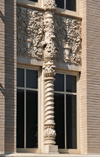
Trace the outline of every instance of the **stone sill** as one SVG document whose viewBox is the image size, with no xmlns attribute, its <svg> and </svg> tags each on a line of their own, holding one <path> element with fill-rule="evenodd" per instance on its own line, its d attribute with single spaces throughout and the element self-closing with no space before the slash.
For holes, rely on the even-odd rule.
<svg viewBox="0 0 100 157">
<path fill-rule="evenodd" d="M 28 153 L 16 153 L 14 154 L 1 154 L 0 157 L 21 157 L 19 156 L 28 157 L 100 157 L 100 153 L 98 154 L 42 154 Z"/>
</svg>

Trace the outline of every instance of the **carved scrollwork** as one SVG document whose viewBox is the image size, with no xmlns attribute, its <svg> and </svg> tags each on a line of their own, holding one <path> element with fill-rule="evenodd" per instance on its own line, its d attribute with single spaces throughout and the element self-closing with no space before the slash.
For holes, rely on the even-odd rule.
<svg viewBox="0 0 100 157">
<path fill-rule="evenodd" d="M 44 10 L 50 10 L 55 11 L 56 9 L 56 7 L 55 0 L 44 0 Z"/>
<path fill-rule="evenodd" d="M 54 138 L 55 140 L 56 134 L 56 133 L 54 129 L 50 127 L 47 127 L 44 132 L 44 144 L 48 144 L 54 145 L 55 143 Z M 46 140 L 46 143 L 45 142 Z"/>
<path fill-rule="evenodd" d="M 49 61 L 51 62 L 47 62 L 46 65 L 45 63 L 43 67 L 44 71 L 44 75 L 47 77 L 51 77 L 56 75 L 56 66 L 52 63 L 54 62 Z"/>
<path fill-rule="evenodd" d="M 49 127 L 47 128 L 46 129 L 44 133 L 44 136 L 47 137 L 53 137 L 51 136 L 55 137 L 56 135 L 56 134 L 55 130 L 50 127 L 49 129 Z"/>
<path fill-rule="evenodd" d="M 43 17 L 43 12 L 38 11 L 27 8 L 19 7 L 18 5 L 17 10 L 17 50 L 18 56 L 28 56 L 32 58 L 34 58 L 38 60 L 42 60 L 42 57 L 46 60 L 51 57 L 51 60 L 55 60 L 55 55 L 56 56 L 56 60 L 56 61 L 65 62 L 70 64 L 81 65 L 81 49 L 82 51 L 81 44 L 81 21 L 82 20 L 65 17 L 58 15 L 54 15 L 53 11 L 55 11 L 50 8 L 56 8 L 54 0 L 45 0 L 44 3 L 44 9 L 45 9 L 46 5 L 49 9 L 45 10 L 45 12 Z M 56 51 L 57 53 L 57 57 L 56 55 Z M 43 43 L 44 40 L 44 45 Z"/>
<path fill-rule="evenodd" d="M 42 45 L 41 43 L 43 39 L 43 14 L 42 12 L 30 9 L 21 7 L 18 6 L 17 9 L 17 42 L 18 42 L 17 46 L 17 50 L 18 56 L 27 56 L 40 60 L 42 59 L 42 55 L 43 51 Z"/>
<path fill-rule="evenodd" d="M 57 53 L 58 54 L 56 58 L 57 61 L 67 62 L 68 63 L 77 65 L 81 65 L 81 49 L 82 51 L 81 42 L 81 22 L 80 20 L 68 18 L 57 15 L 55 15 L 55 28 L 56 42 L 56 46 L 58 50 Z"/>
</svg>

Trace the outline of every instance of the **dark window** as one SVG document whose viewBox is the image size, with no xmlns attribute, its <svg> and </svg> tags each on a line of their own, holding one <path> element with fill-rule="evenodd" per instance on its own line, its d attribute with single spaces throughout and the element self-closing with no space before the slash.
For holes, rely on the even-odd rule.
<svg viewBox="0 0 100 157">
<path fill-rule="evenodd" d="M 33 70 L 18 68 L 17 71 L 17 148 L 37 148 L 38 146 L 38 111 L 38 90 L 37 92 L 38 86 L 38 72 L 37 70 Z"/>
<path fill-rule="evenodd" d="M 56 0 L 57 7 L 60 8 L 69 10 L 74 11 L 76 11 L 76 0 Z"/>
<path fill-rule="evenodd" d="M 18 68 L 17 71 L 17 86 L 20 87 L 24 87 L 24 69 Z"/>
<path fill-rule="evenodd" d="M 54 86 L 54 90 L 57 91 L 64 91 L 64 75 L 62 74 L 56 74 L 55 79 L 56 80 Z"/>
<path fill-rule="evenodd" d="M 76 84 L 76 76 L 64 74 L 59 74 L 57 73 L 55 77 L 54 88 L 54 98 L 55 116 L 55 129 L 57 134 L 56 139 L 56 144 L 57 144 L 59 149 L 77 149 L 77 111 L 77 104 L 76 99 L 77 101 Z"/>
<path fill-rule="evenodd" d="M 26 93 L 26 148 L 36 148 L 38 147 L 37 143 L 38 145 L 37 141 L 38 143 L 37 138 L 38 140 L 38 128 L 37 130 L 38 126 L 38 117 L 37 119 L 38 113 L 37 114 L 38 109 L 38 105 L 37 107 L 38 101 L 37 103 L 38 98 L 38 94 L 37 91 L 31 91 L 27 90 Z"/>
<path fill-rule="evenodd" d="M 26 70 L 26 87 L 29 88 L 36 88 L 37 90 L 38 86 L 38 72 L 35 70 Z M 33 82 L 33 80 L 34 80 L 34 81 Z"/>
<path fill-rule="evenodd" d="M 55 112 L 54 111 L 55 115 L 55 122 L 56 126 L 55 124 L 56 135 L 57 133 L 56 138 L 56 143 L 58 146 L 58 148 L 64 149 L 65 147 L 65 138 L 64 123 L 64 94 L 59 94 L 55 93 L 54 96 Z"/>
<path fill-rule="evenodd" d="M 67 10 L 76 11 L 76 0 L 66 0 L 66 8 Z"/>
<path fill-rule="evenodd" d="M 24 90 L 17 90 L 17 148 L 24 148 Z"/>
<path fill-rule="evenodd" d="M 76 92 L 76 76 L 68 75 L 66 75 L 66 92 Z"/>
<path fill-rule="evenodd" d="M 54 1 L 56 2 L 58 8 L 63 8 L 64 10 L 64 0 L 58 0 Z"/>
<path fill-rule="evenodd" d="M 76 117 L 76 95 L 66 95 L 66 113 L 67 127 L 67 149 L 76 149 L 77 147 L 77 132 L 76 127 L 77 129 L 76 124 L 76 120 L 77 122 Z"/>
</svg>

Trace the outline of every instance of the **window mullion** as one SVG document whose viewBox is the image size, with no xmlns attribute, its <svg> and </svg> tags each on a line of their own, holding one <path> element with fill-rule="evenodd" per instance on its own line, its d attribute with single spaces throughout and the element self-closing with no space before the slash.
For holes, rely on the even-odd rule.
<svg viewBox="0 0 100 157">
<path fill-rule="evenodd" d="M 64 0 L 64 8 L 66 11 L 66 0 Z"/>
</svg>

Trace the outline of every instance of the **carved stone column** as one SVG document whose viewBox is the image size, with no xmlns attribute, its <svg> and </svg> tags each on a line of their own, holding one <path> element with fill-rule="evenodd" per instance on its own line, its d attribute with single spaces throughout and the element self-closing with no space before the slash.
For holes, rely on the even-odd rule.
<svg viewBox="0 0 100 157">
<path fill-rule="evenodd" d="M 54 92 L 53 94 L 54 88 L 53 89 L 54 83 L 54 77 L 56 73 L 55 72 L 55 68 L 56 68 L 54 64 L 56 53 L 55 43 L 54 26 L 54 12 L 56 9 L 55 0 L 44 0 L 44 8 L 45 12 L 44 17 L 44 25 L 45 39 L 43 43 L 44 54 L 44 64 L 43 68 L 44 72 L 45 90 L 45 102 L 44 106 L 45 108 L 45 112 L 44 133 L 44 152 L 49 153 L 56 153 L 58 152 L 58 148 L 57 146 L 53 146 L 55 145 L 55 141 L 56 133 L 54 127 L 55 126 L 54 119 Z"/>
</svg>

